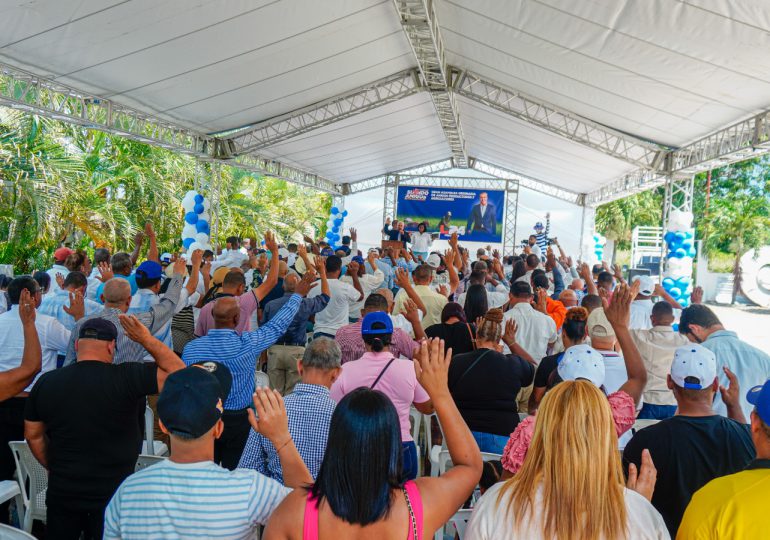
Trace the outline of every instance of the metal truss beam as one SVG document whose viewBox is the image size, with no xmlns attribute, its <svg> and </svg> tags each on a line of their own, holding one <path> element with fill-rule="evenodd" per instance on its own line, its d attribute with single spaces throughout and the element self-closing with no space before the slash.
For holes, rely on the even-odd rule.
<svg viewBox="0 0 770 540">
<path fill-rule="evenodd" d="M 454 166 L 452 159 L 447 159 L 411 168 L 389 173 L 347 184 L 344 187 L 344 193 L 349 194 L 362 192 L 378 188 L 385 185 L 397 175 L 419 176 L 420 175 L 432 175 L 442 171 L 452 169 Z"/>
<path fill-rule="evenodd" d="M 387 180 L 384 184 L 383 209 L 383 216 L 382 223 L 385 223 L 386 219 L 389 217 L 396 220 L 398 197 L 399 175 L 394 175 L 387 178 Z"/>
<path fill-rule="evenodd" d="M 445 62 L 444 45 L 435 11 L 433 0 L 393 0 L 405 32 L 418 63 L 419 70 L 424 80 L 424 85 L 430 93 L 435 109 L 449 145 L 456 165 L 462 168 L 468 167 L 468 157 L 460 120 L 458 108 L 452 88 L 451 74 Z"/>
<path fill-rule="evenodd" d="M 0 64 L 0 105 L 82 126 L 86 128 L 104 131 L 137 141 L 165 148 L 177 152 L 204 158 L 219 158 L 222 149 L 221 142 L 209 136 L 175 125 L 170 122 L 135 110 L 115 102 L 85 93 L 59 83 L 4 64 Z"/>
<path fill-rule="evenodd" d="M 664 184 L 666 180 L 665 173 L 660 173 L 642 169 L 638 169 L 617 179 L 611 183 L 585 195 L 585 206 L 597 206 L 638 193 L 649 190 Z"/>
<path fill-rule="evenodd" d="M 505 208 L 503 228 L 503 255 L 512 255 L 516 244 L 516 232 L 518 208 L 519 184 L 517 180 L 506 180 L 505 189 Z"/>
<path fill-rule="evenodd" d="M 622 133 L 522 93 L 458 68 L 453 68 L 458 73 L 454 90 L 457 94 L 473 101 L 481 103 L 494 109 L 611 156 L 646 169 L 657 169 L 662 163 L 667 150 L 655 144 Z"/>
<path fill-rule="evenodd" d="M 398 175 L 400 186 L 439 187 L 465 189 L 475 189 L 504 190 L 508 188 L 508 184 L 512 182 L 516 182 L 516 179 L 508 178 L 499 178 L 444 176 L 426 176 L 420 175 L 416 176 L 402 175 Z M 518 182 L 512 189 L 518 190 Z"/>
<path fill-rule="evenodd" d="M 471 168 L 492 176 L 499 178 L 506 178 L 516 180 L 520 186 L 557 198 L 579 205 L 584 205 L 584 195 L 573 191 L 558 187 L 546 182 L 529 177 L 508 169 L 473 158 L 471 160 Z"/>
<path fill-rule="evenodd" d="M 670 158 L 670 168 L 671 172 L 680 174 L 691 175 L 770 152 L 770 111 L 766 111 L 758 115 L 727 127 L 672 152 Z"/>
<path fill-rule="evenodd" d="M 238 131 L 226 133 L 234 144 L 234 153 L 239 154 L 247 153 L 271 146 L 283 141 L 342 120 L 368 111 L 414 94 L 422 90 L 417 69 L 412 69 L 401 72 L 315 104 L 248 127 Z"/>
<path fill-rule="evenodd" d="M 222 162 L 226 164 L 284 180 L 300 185 L 336 195 L 344 195 L 342 185 L 315 174 L 310 173 L 268 158 L 250 154 L 237 156 L 233 160 Z"/>
</svg>

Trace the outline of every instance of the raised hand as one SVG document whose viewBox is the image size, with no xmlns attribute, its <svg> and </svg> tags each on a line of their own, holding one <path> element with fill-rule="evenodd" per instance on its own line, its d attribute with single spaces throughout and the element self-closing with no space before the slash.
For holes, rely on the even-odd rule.
<svg viewBox="0 0 770 540">
<path fill-rule="evenodd" d="M 124 330 L 124 332 L 131 340 L 141 344 L 143 344 L 152 339 L 152 335 L 147 327 L 142 324 L 134 315 L 119 314 L 119 321 Z"/>
<path fill-rule="evenodd" d="M 502 339 L 511 349 L 511 344 L 516 344 L 516 336 L 518 328 L 516 321 L 513 318 L 506 320 L 504 332 Z"/>
<path fill-rule="evenodd" d="M 68 314 L 72 316 L 76 321 L 81 319 L 85 314 L 85 308 L 83 296 L 79 291 L 69 293 L 69 306 L 63 306 L 63 310 Z"/>
<path fill-rule="evenodd" d="M 206 260 L 202 265 L 201 268 L 201 272 L 202 272 L 204 276 L 210 276 L 211 264 L 212 264 L 210 260 Z"/>
<path fill-rule="evenodd" d="M 631 463 L 628 468 L 628 478 L 626 487 L 637 492 L 650 501 L 652 497 L 657 478 L 657 471 L 652 460 L 649 450 L 643 449 L 641 457 L 641 470 L 638 472 L 635 464 Z"/>
<path fill-rule="evenodd" d="M 275 235 L 272 231 L 269 230 L 265 232 L 265 246 L 269 251 L 275 255 L 278 251 L 278 244 Z"/>
<path fill-rule="evenodd" d="M 253 400 L 256 416 L 253 409 L 248 408 L 248 418 L 252 428 L 272 442 L 277 450 L 292 440 L 288 428 L 288 418 L 283 399 L 278 391 L 262 387 L 258 387 L 253 395 Z"/>
<path fill-rule="evenodd" d="M 459 242 L 458 237 L 458 233 L 454 232 L 456 233 L 452 233 L 448 241 L 449 245 L 454 249 L 456 250 Z"/>
<path fill-rule="evenodd" d="M 19 312 L 19 316 L 23 325 L 34 325 L 36 317 L 36 313 L 35 302 L 28 289 L 22 289 L 21 292 L 18 308 Z"/>
<path fill-rule="evenodd" d="M 413 322 L 415 320 L 419 321 L 420 320 L 418 307 L 413 300 L 407 299 L 404 304 L 403 312 L 405 317 L 409 322 Z"/>
<path fill-rule="evenodd" d="M 144 229 L 144 234 L 149 238 L 154 238 L 155 234 L 152 223 L 148 220 L 145 224 Z"/>
<path fill-rule="evenodd" d="M 700 286 L 696 286 L 693 290 L 691 294 L 691 304 L 701 304 L 703 299 L 704 293 L 704 289 Z"/>
<path fill-rule="evenodd" d="M 297 253 L 300 258 L 305 258 L 308 254 L 305 244 L 300 243 L 297 247 Z"/>
<path fill-rule="evenodd" d="M 739 406 L 740 402 L 740 387 L 738 379 L 732 371 L 724 365 L 723 370 L 729 381 L 729 386 L 727 387 L 720 385 L 719 388 L 722 399 L 726 406 Z"/>
<path fill-rule="evenodd" d="M 417 379 L 420 384 L 426 391 L 431 398 L 435 400 L 436 396 L 444 395 L 449 393 L 448 386 L 448 371 L 452 353 L 451 348 L 445 351 L 445 346 L 444 341 L 437 338 L 422 341 L 417 353 L 414 358 L 414 366 Z"/>
<path fill-rule="evenodd" d="M 173 264 L 173 273 L 175 274 L 184 275 L 186 272 L 186 259 L 179 257 Z"/>
<path fill-rule="evenodd" d="M 354 275 L 358 275 L 359 269 L 359 265 L 356 261 L 352 261 L 348 264 L 347 269 L 347 275 L 353 276 Z"/>
<path fill-rule="evenodd" d="M 201 250 L 194 250 L 190 258 L 191 266 L 195 268 L 200 268 L 201 263 L 203 255 L 203 251 Z"/>
<path fill-rule="evenodd" d="M 140 231 L 139 231 L 135 234 L 134 238 L 135 246 L 138 246 L 142 244 L 144 237 L 144 232 Z"/>
<path fill-rule="evenodd" d="M 613 294 L 612 301 L 608 302 L 607 295 L 602 296 L 602 303 L 604 308 L 604 312 L 608 320 L 614 328 L 628 328 L 630 321 L 630 306 L 638 291 L 641 284 L 639 279 L 630 286 L 624 283 L 619 285 L 615 290 Z"/>
<path fill-rule="evenodd" d="M 450 296 L 449 295 L 449 289 L 443 284 L 438 287 L 438 293 L 446 297 Z"/>
<path fill-rule="evenodd" d="M 396 285 L 400 288 L 405 288 L 410 285 L 408 273 L 402 268 L 396 268 L 394 277 Z"/>
<path fill-rule="evenodd" d="M 356 229 L 351 227 L 349 230 L 349 236 L 351 237 L 351 241 L 354 242 L 358 241 L 357 240 L 357 231 Z"/>
<path fill-rule="evenodd" d="M 537 288 L 535 295 L 535 299 L 533 302 L 533 307 L 538 311 L 542 313 L 547 315 L 547 291 L 542 288 Z"/>
<path fill-rule="evenodd" d="M 99 263 L 98 268 L 99 272 L 99 276 L 96 278 L 102 282 L 105 282 L 113 278 L 114 274 L 111 266 L 108 262 L 104 261 Z"/>
<path fill-rule="evenodd" d="M 316 284 L 314 282 L 315 278 L 315 274 L 312 270 L 308 269 L 301 280 L 296 285 L 294 293 L 304 297 Z"/>
<path fill-rule="evenodd" d="M 496 249 L 492 251 L 492 256 L 495 260 L 499 261 L 499 260 L 501 256 L 500 251 Z"/>
<path fill-rule="evenodd" d="M 55 276 L 56 282 L 60 289 L 62 290 L 65 279 L 62 273 L 58 272 L 57 272 Z"/>
<path fill-rule="evenodd" d="M 586 263 L 581 263 L 579 269 L 579 273 L 582 278 L 587 282 L 593 280 L 593 278 L 591 270 L 588 264 Z"/>
<path fill-rule="evenodd" d="M 314 256 L 314 264 L 317 271 L 319 275 L 322 279 L 326 277 L 326 266 L 324 260 L 319 256 Z"/>
</svg>

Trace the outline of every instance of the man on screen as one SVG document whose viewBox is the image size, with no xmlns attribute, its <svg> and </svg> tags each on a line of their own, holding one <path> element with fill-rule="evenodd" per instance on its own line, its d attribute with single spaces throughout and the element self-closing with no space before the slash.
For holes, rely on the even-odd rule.
<svg viewBox="0 0 770 540">
<path fill-rule="evenodd" d="M 488 195 L 485 191 L 479 194 L 479 202 L 472 207 L 468 221 L 466 230 L 466 234 L 471 234 L 479 232 L 487 234 L 496 234 L 496 207 L 488 202 Z"/>
</svg>

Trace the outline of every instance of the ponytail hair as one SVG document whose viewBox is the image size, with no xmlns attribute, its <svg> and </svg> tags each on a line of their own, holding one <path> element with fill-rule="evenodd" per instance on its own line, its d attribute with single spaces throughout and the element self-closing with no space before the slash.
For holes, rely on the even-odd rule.
<svg viewBox="0 0 770 540">
<path fill-rule="evenodd" d="M 372 335 L 362 335 L 363 339 L 366 345 L 369 345 L 373 352 L 381 352 L 387 347 L 391 345 L 392 338 L 392 334 L 374 334 Z"/>
<path fill-rule="evenodd" d="M 585 339 L 586 335 L 588 314 L 588 309 L 581 307 L 573 307 L 567 311 L 566 318 L 563 324 L 562 329 L 563 332 L 571 341 L 580 343 Z"/>
</svg>

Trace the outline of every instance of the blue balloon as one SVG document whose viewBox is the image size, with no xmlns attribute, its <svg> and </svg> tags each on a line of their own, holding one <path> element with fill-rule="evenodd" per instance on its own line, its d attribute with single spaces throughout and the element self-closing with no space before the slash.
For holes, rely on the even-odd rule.
<svg viewBox="0 0 770 540">
<path fill-rule="evenodd" d="M 680 259 L 686 256 L 686 251 L 680 248 L 677 248 L 673 253 L 675 258 L 680 258 Z"/>
<path fill-rule="evenodd" d="M 690 303 L 688 299 L 679 299 L 678 301 L 682 308 L 684 308 L 688 307 Z M 678 331 L 678 326 L 677 329 L 674 331 Z"/>
<path fill-rule="evenodd" d="M 203 203 L 204 199 L 205 198 L 201 195 L 199 194 L 196 194 L 194 198 L 194 200 L 196 204 L 200 204 Z"/>
<path fill-rule="evenodd" d="M 687 230 L 684 234 L 686 239 L 691 240 L 689 239 L 693 239 L 694 236 L 692 232 L 688 231 Z"/>
<path fill-rule="evenodd" d="M 691 247 L 687 253 L 687 256 L 693 258 L 697 255 L 696 251 L 694 247 Z"/>
<path fill-rule="evenodd" d="M 667 277 L 663 279 L 662 284 L 665 290 L 669 291 L 668 290 L 675 285 L 675 280 L 669 277 Z"/>
<path fill-rule="evenodd" d="M 337 226 L 338 226 L 342 225 L 343 221 L 343 219 L 341 218 L 337 218 L 334 220 L 334 224 Z"/>
<path fill-rule="evenodd" d="M 328 230 L 326 233 L 326 238 L 331 240 L 333 238 L 334 234 L 331 230 Z"/>
<path fill-rule="evenodd" d="M 205 210 L 203 205 L 201 204 L 196 204 L 193 209 L 196 214 L 200 214 L 204 212 Z"/>
<path fill-rule="evenodd" d="M 681 296 L 682 292 L 678 287 L 672 287 L 668 292 L 674 299 L 678 299 Z"/>
<path fill-rule="evenodd" d="M 678 246 L 686 251 L 690 251 L 688 250 L 692 249 L 692 243 L 686 240 L 685 240 L 680 244 Z"/>
<path fill-rule="evenodd" d="M 339 234 L 339 227 L 335 226 L 332 228 L 332 232 L 336 235 L 338 232 Z"/>
<path fill-rule="evenodd" d="M 671 231 L 669 231 L 665 233 L 664 237 L 663 237 L 665 242 L 670 244 L 672 241 L 674 237 L 674 233 Z"/>
<path fill-rule="evenodd" d="M 684 289 L 685 288 L 690 285 L 690 278 L 688 277 L 681 277 L 676 279 L 677 286 Z"/>
<path fill-rule="evenodd" d="M 675 241 L 678 243 L 680 243 L 684 241 L 685 239 L 686 238 L 684 233 L 682 232 L 677 232 L 673 235 L 675 236 Z"/>
<path fill-rule="evenodd" d="M 336 206 L 332 206 L 330 210 L 331 215 L 335 215 L 339 213 L 339 209 Z"/>
<path fill-rule="evenodd" d="M 672 326 L 673 331 L 676 333 L 678 333 L 679 328 L 679 324 L 678 323 L 674 323 Z"/>
<path fill-rule="evenodd" d="M 599 236 L 597 235 L 593 235 L 593 238 L 595 242 L 598 242 L 599 240 Z"/>
<path fill-rule="evenodd" d="M 196 231 L 199 233 L 204 233 L 208 234 L 210 232 L 210 228 L 209 223 L 205 220 L 198 220 L 196 223 Z"/>
<path fill-rule="evenodd" d="M 198 215 L 194 212 L 190 212 L 186 213 L 185 218 L 186 223 L 191 224 L 196 224 L 198 220 Z"/>
<path fill-rule="evenodd" d="M 333 238 L 335 242 L 341 239 L 340 235 L 335 233 L 333 237 Z"/>
<path fill-rule="evenodd" d="M 348 216 L 348 212 L 347 210 L 343 210 L 342 215 L 343 217 L 347 217 Z"/>
<path fill-rule="evenodd" d="M 188 249 L 195 241 L 195 239 L 193 238 L 185 238 L 183 241 L 183 245 L 185 249 Z"/>
</svg>

